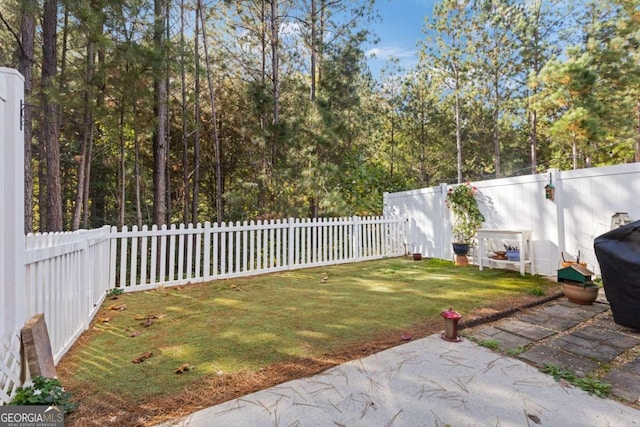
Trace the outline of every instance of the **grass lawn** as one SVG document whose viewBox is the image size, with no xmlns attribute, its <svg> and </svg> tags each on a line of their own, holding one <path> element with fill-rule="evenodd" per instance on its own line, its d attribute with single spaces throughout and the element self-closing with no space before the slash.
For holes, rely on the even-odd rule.
<svg viewBox="0 0 640 427">
<path fill-rule="evenodd" d="M 246 392 L 321 370 L 331 365 L 400 343 L 402 333 L 424 336 L 443 328 L 443 321 L 438 313 L 451 307 L 465 316 L 464 320 L 538 298 L 557 286 L 541 277 L 520 276 L 517 272 L 485 269 L 481 273 L 475 266 L 455 267 L 452 262 L 437 260 L 412 261 L 406 257 L 302 270 L 126 294 L 115 300 L 107 299 L 91 327 L 58 365 L 59 378 L 82 407 L 68 418 L 73 425 L 91 425 L 97 414 L 103 416 L 99 424 L 131 422 L 134 413 L 139 424 L 158 421 L 164 410 L 175 414 L 180 407 L 186 411 L 241 395 Z M 138 363 L 131 362 L 145 352 L 152 352 L 152 356 Z M 179 374 L 175 371 L 184 364 L 189 364 L 189 371 Z M 147 327 L 142 325 L 148 316 L 155 316 Z M 108 307 L 124 305 L 126 309 L 119 311 Z"/>
</svg>

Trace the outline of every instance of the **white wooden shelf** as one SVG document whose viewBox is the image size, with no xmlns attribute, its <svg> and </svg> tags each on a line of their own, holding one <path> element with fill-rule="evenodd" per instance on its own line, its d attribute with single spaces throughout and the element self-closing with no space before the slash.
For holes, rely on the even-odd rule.
<svg viewBox="0 0 640 427">
<path fill-rule="evenodd" d="M 535 274 L 535 270 L 533 262 L 533 250 L 531 238 L 532 230 L 519 230 L 511 229 L 507 230 L 501 229 L 481 229 L 477 231 L 478 247 L 478 262 L 479 270 L 482 271 L 484 266 L 491 268 L 493 265 L 502 266 L 511 265 L 518 266 L 521 274 L 524 275 L 526 270 L 526 266 L 529 265 L 531 274 Z M 517 245 L 520 251 L 520 261 L 500 260 L 494 259 L 487 256 L 488 248 L 487 243 L 497 240 L 501 240 L 518 241 Z"/>
</svg>

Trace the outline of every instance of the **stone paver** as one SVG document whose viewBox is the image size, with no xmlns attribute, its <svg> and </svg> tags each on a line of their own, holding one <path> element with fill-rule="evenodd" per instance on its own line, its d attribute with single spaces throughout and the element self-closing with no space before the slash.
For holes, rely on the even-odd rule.
<svg viewBox="0 0 640 427">
<path fill-rule="evenodd" d="M 598 370 L 602 364 L 612 363 L 618 357 L 625 352 L 635 348 L 640 349 L 640 332 L 615 324 L 606 300 L 600 299 L 598 303 L 588 306 L 576 305 L 565 300 L 549 303 L 538 309 L 533 309 L 515 319 L 506 319 L 478 329 L 478 332 L 484 333 L 501 342 L 513 337 L 523 337 L 530 340 L 527 349 L 517 357 L 541 368 L 544 364 L 552 365 L 571 370 L 579 376 L 586 376 Z M 601 380 L 611 384 L 613 396 L 640 407 L 640 359 L 636 358 L 607 373 Z"/>
<path fill-rule="evenodd" d="M 513 334 L 494 327 L 486 327 L 473 332 L 473 336 L 477 341 L 494 340 L 498 342 L 502 350 L 512 349 L 527 345 L 533 342 L 531 339 Z"/>
<path fill-rule="evenodd" d="M 595 325 L 588 325 L 572 334 L 587 340 L 597 341 L 622 350 L 627 350 L 632 348 L 639 344 L 640 344 L 640 336 L 634 336 L 615 331 Z"/>
<path fill-rule="evenodd" d="M 531 340 L 540 340 L 555 334 L 555 331 L 543 327 L 519 320 L 514 320 L 510 321 L 507 321 L 498 325 L 496 328 L 522 336 Z"/>
<path fill-rule="evenodd" d="M 595 371 L 599 367 L 599 363 L 591 359 L 582 357 L 545 344 L 538 344 L 519 355 L 519 358 L 530 362 L 541 368 L 545 364 L 557 366 L 574 371 L 579 376 L 585 376 L 590 373 Z"/>
<path fill-rule="evenodd" d="M 550 341 L 549 344 L 554 347 L 560 348 L 564 351 L 569 352 L 581 357 L 593 359 L 603 363 L 610 362 L 623 352 L 623 350 L 619 348 L 613 347 L 596 340 L 587 339 L 580 337 L 575 334 L 569 334 Z"/>
<path fill-rule="evenodd" d="M 603 381 L 610 384 L 612 388 L 612 393 L 616 396 L 625 400 L 631 403 L 640 403 L 640 376 L 635 375 L 624 371 L 610 371 L 603 379 Z"/>
</svg>

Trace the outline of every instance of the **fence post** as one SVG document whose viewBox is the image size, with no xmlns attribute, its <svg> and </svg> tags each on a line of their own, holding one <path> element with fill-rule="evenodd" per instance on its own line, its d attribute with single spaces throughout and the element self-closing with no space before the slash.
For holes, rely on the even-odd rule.
<svg viewBox="0 0 640 427">
<path fill-rule="evenodd" d="M 440 197 L 439 204 L 440 210 L 439 214 L 442 221 L 440 240 L 440 258 L 445 259 L 452 259 L 453 255 L 452 246 L 453 237 L 451 215 L 446 206 L 446 201 L 449 185 L 445 183 L 441 183 L 439 186 L 439 191 Z"/>
<path fill-rule="evenodd" d="M 357 216 L 352 216 L 352 236 L 353 258 L 356 260 L 360 258 L 361 239 L 360 226 L 360 218 Z"/>
<path fill-rule="evenodd" d="M 287 243 L 288 251 L 287 262 L 289 271 L 294 268 L 295 244 L 295 239 L 294 241 L 295 233 L 295 227 L 294 229 L 295 219 L 293 218 L 288 218 L 288 241 Z"/>
<path fill-rule="evenodd" d="M 555 202 L 556 210 L 556 219 L 557 241 L 558 252 L 556 255 L 555 259 L 560 259 L 561 253 L 566 250 L 566 245 L 565 224 L 564 217 L 566 200 L 563 188 L 563 184 L 560 170 L 555 168 L 547 169 L 550 182 L 555 188 L 553 204 Z"/>
<path fill-rule="evenodd" d="M 0 234 L 2 238 L 0 246 L 0 314 L 0 340 L 6 338 L 25 323 L 27 314 L 26 304 L 25 263 L 24 184 L 24 133 L 22 123 L 22 108 L 24 104 L 24 78 L 16 69 L 0 67 L 0 149 L 2 153 L 0 157 Z"/>
</svg>

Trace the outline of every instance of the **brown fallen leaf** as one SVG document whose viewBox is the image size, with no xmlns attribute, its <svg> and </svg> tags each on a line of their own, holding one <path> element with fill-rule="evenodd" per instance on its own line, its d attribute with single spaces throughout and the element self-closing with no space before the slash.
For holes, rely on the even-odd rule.
<svg viewBox="0 0 640 427">
<path fill-rule="evenodd" d="M 188 363 L 184 363 L 174 372 L 177 374 L 185 373 L 191 369 L 191 365 Z"/>
<path fill-rule="evenodd" d="M 109 310 L 119 311 L 123 311 L 126 310 L 127 306 L 127 304 L 121 304 L 119 305 L 113 304 L 108 307 Z"/>
<path fill-rule="evenodd" d="M 231 289 L 238 291 L 242 290 L 241 289 L 235 285 L 231 285 L 231 287 L 230 285 Z"/>
<path fill-rule="evenodd" d="M 98 317 L 98 322 L 101 323 L 105 323 L 110 321 L 110 318 L 108 317 L 100 317 L 99 319 Z"/>
<path fill-rule="evenodd" d="M 140 332 L 138 331 L 134 331 L 129 334 L 129 337 L 136 337 L 140 335 Z"/>
<path fill-rule="evenodd" d="M 147 359 L 153 356 L 153 353 L 149 351 L 150 352 L 146 352 L 140 355 L 136 358 L 132 360 L 132 363 L 138 364 Z"/>
<path fill-rule="evenodd" d="M 153 323 L 153 318 L 149 317 L 148 319 L 147 317 L 145 321 L 141 323 L 141 326 L 146 327 L 148 327 L 152 325 Z"/>
</svg>

